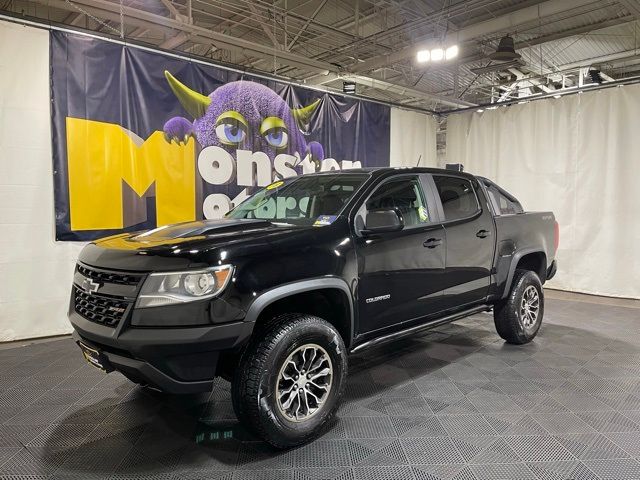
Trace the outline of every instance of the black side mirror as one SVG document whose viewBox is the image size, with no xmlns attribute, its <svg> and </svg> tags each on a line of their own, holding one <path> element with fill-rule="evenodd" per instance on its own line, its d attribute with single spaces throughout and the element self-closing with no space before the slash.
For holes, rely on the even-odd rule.
<svg viewBox="0 0 640 480">
<path fill-rule="evenodd" d="M 404 221 L 400 214 L 395 209 L 386 209 L 384 210 L 374 210 L 367 213 L 365 221 L 365 227 L 362 233 L 366 234 L 392 232 L 398 231 L 404 229 Z"/>
</svg>

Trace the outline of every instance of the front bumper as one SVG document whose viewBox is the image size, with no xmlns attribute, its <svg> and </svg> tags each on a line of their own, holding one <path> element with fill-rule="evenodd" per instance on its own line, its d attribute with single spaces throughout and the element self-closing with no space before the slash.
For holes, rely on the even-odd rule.
<svg viewBox="0 0 640 480">
<path fill-rule="evenodd" d="M 193 393 L 211 390 L 213 380 L 217 373 L 218 361 L 221 353 L 233 349 L 241 344 L 250 336 L 253 329 L 253 323 L 242 321 L 197 327 L 177 328 L 112 328 L 89 321 L 75 312 L 72 307 L 69 318 L 75 331 L 73 335 L 75 339 L 101 351 L 107 358 L 114 368 L 135 382 L 148 385 L 170 393 Z"/>
</svg>

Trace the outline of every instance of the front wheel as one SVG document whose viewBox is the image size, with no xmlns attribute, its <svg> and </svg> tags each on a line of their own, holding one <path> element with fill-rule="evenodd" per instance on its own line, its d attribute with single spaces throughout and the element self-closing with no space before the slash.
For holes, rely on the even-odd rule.
<svg viewBox="0 0 640 480">
<path fill-rule="evenodd" d="M 335 413 L 344 387 L 347 370 L 347 356 L 343 340 L 335 328 L 324 320 L 314 316 L 299 314 L 288 314 L 275 319 L 249 345 L 243 355 L 232 383 L 232 401 L 237 417 L 244 426 L 275 447 L 286 448 L 306 443 L 316 437 Z"/>
<path fill-rule="evenodd" d="M 541 282 L 536 272 L 525 270 L 516 270 L 514 275 L 511 290 L 506 298 L 494 306 L 494 319 L 497 332 L 506 342 L 513 344 L 524 344 L 530 342 L 537 335 L 542 322 L 544 311 L 544 294 Z"/>
</svg>

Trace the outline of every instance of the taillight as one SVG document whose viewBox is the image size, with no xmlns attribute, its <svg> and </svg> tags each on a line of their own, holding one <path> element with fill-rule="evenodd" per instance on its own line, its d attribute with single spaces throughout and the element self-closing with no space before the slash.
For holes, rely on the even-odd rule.
<svg viewBox="0 0 640 480">
<path fill-rule="evenodd" d="M 560 234 L 559 229 L 559 225 L 557 221 L 555 221 L 554 230 L 554 252 L 557 252 L 559 245 L 559 236 Z"/>
</svg>

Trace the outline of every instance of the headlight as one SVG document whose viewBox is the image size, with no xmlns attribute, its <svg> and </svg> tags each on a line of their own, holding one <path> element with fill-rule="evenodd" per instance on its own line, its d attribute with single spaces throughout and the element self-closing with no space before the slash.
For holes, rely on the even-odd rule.
<svg viewBox="0 0 640 480">
<path fill-rule="evenodd" d="M 228 265 L 206 269 L 181 272 L 153 273 L 148 276 L 143 285 L 136 304 L 136 308 L 142 308 L 184 303 L 213 297 L 218 294 L 225 288 L 232 276 L 234 266 Z"/>
</svg>

